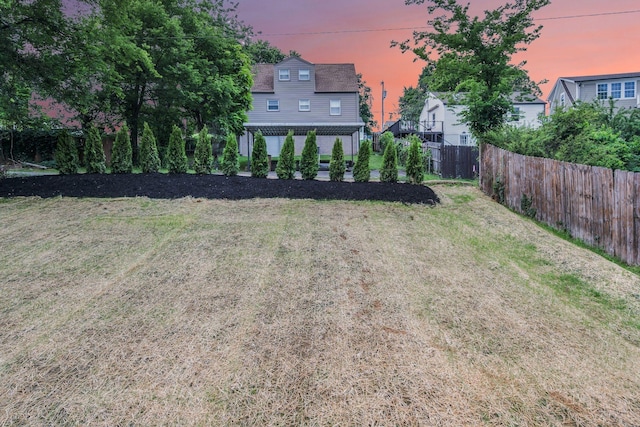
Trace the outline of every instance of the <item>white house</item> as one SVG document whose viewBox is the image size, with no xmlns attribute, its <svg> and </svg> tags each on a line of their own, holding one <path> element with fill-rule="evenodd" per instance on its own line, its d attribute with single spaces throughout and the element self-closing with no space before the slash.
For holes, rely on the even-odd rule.
<svg viewBox="0 0 640 427">
<path fill-rule="evenodd" d="M 563 77 L 558 78 L 548 98 L 551 114 L 557 108 L 569 108 L 579 101 L 588 102 L 599 100 L 605 101 L 609 99 L 613 100 L 617 108 L 640 108 L 640 96 L 637 91 L 640 83 L 640 72 L 629 72 L 631 73 L 607 74 L 587 76 Z"/>
<path fill-rule="evenodd" d="M 417 133 L 422 135 L 425 139 L 436 142 L 442 142 L 446 145 L 475 145 L 476 142 L 472 136 L 468 125 L 461 122 L 462 118 L 461 113 L 465 107 L 451 102 L 445 94 L 429 92 L 417 126 Z M 540 116 L 545 114 L 546 102 L 538 98 L 526 97 L 515 93 L 512 97 L 513 105 L 513 111 L 508 118 L 508 123 L 518 126 L 536 128 L 541 125 Z"/>
</svg>

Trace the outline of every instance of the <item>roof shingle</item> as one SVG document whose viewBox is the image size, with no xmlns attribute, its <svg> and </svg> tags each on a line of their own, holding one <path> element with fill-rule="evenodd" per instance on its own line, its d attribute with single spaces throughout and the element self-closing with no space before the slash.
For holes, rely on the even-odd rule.
<svg viewBox="0 0 640 427">
<path fill-rule="evenodd" d="M 315 92 L 322 93 L 355 92 L 359 92 L 357 77 L 354 64 L 342 63 L 344 64 L 315 64 Z M 254 93 L 274 93 L 274 88 L 275 64 L 270 64 L 260 63 L 253 66 L 254 83 L 251 91 Z"/>
</svg>

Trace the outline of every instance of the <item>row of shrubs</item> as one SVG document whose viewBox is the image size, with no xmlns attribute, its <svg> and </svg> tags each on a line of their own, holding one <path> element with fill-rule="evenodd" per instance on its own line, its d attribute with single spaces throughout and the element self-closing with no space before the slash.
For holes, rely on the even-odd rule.
<svg viewBox="0 0 640 427">
<path fill-rule="evenodd" d="M 128 128 L 125 124 L 117 133 L 112 149 L 111 166 L 111 173 L 131 173 L 133 168 L 132 149 Z M 62 132 L 59 137 L 55 155 L 56 163 L 60 174 L 74 174 L 79 172 L 80 166 L 76 143 L 68 132 Z M 94 127 L 89 129 L 84 146 L 84 163 L 87 173 L 106 173 L 106 159 L 99 131 Z M 179 128 L 175 125 L 170 136 L 165 159 L 166 167 L 169 173 L 186 173 L 188 168 L 188 160 L 185 149 L 185 141 Z M 148 124 L 144 123 L 139 156 L 140 166 L 143 173 L 159 172 L 161 166 L 156 140 Z M 208 174 L 212 172 L 214 163 L 210 138 L 206 125 L 198 134 L 193 161 L 193 168 L 197 174 Z M 306 137 L 299 165 L 302 178 L 306 180 L 316 179 L 319 170 L 316 131 L 309 131 Z M 293 131 L 289 131 L 280 153 L 275 170 L 279 179 L 293 179 L 296 171 L 295 150 Z M 385 182 L 398 182 L 398 157 L 392 133 L 386 132 L 382 137 L 386 147 L 383 156 L 383 166 L 380 172 L 380 181 Z M 421 183 L 424 178 L 424 161 L 419 138 L 411 136 L 406 163 L 406 173 L 410 183 Z M 270 168 L 266 140 L 259 130 L 255 135 L 252 153 L 251 173 L 253 177 L 267 178 Z M 228 134 L 219 169 L 227 176 L 237 175 L 240 168 L 236 135 Z M 371 145 L 369 141 L 362 142 L 353 171 L 354 182 L 368 182 L 370 178 L 369 162 L 371 154 Z M 333 146 L 329 169 L 329 177 L 331 181 L 343 181 L 346 170 L 342 141 L 337 137 Z"/>
</svg>

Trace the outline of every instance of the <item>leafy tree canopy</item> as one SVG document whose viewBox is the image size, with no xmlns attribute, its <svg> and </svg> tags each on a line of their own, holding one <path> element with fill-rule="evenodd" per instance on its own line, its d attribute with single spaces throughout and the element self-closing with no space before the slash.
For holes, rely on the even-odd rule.
<svg viewBox="0 0 640 427">
<path fill-rule="evenodd" d="M 275 64 L 284 60 L 286 56 L 280 49 L 272 45 L 268 41 L 262 40 L 257 40 L 255 41 L 250 41 L 245 47 L 245 51 L 253 63 L 262 63 Z"/>
<path fill-rule="evenodd" d="M 371 129 L 377 126 L 377 122 L 373 118 L 373 114 L 371 110 L 372 104 L 373 99 L 371 93 L 371 88 L 366 84 L 361 73 L 357 73 L 357 78 L 359 90 L 359 108 L 360 116 L 362 120 L 365 124 L 365 134 L 371 134 Z"/>
<path fill-rule="evenodd" d="M 550 0 L 513 0 L 493 10 L 485 10 L 483 18 L 469 15 L 469 4 L 463 5 L 456 0 L 405 0 L 406 5 L 427 3 L 427 12 L 433 17 L 427 22 L 432 30 L 414 32 L 413 43 L 408 40 L 401 43 L 392 42 L 404 51 L 412 51 L 417 57 L 426 61 L 428 66 L 433 67 L 433 74 L 426 80 L 431 91 L 444 91 L 453 88 L 458 95 L 454 99 L 466 106 L 462 116 L 475 136 L 480 137 L 489 130 L 497 128 L 504 123 L 507 113 L 512 109 L 511 96 L 516 89 L 527 94 L 540 95 L 538 85 L 529 79 L 524 67 L 525 63 L 512 64 L 513 57 L 540 36 L 541 26 L 534 26 L 532 13 L 549 4 Z"/>
<path fill-rule="evenodd" d="M 640 112 L 636 109 L 624 109 L 616 110 L 597 101 L 590 103 L 577 103 L 574 107 L 567 109 L 558 109 L 537 129 L 522 128 L 507 126 L 488 132 L 485 136 L 485 141 L 519 154 L 551 158 L 558 160 L 590 165 L 640 172 Z"/>
</svg>

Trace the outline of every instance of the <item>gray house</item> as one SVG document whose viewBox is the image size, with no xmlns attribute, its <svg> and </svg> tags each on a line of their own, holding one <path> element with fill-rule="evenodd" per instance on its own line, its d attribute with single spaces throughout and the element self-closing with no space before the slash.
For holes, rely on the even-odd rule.
<svg viewBox="0 0 640 427">
<path fill-rule="evenodd" d="M 295 136 L 296 154 L 301 154 L 307 132 L 314 129 L 317 133 L 317 142 L 321 154 L 330 154 L 336 137 L 341 138 L 346 157 L 357 152 L 360 133 L 364 125 L 359 113 L 359 88 L 354 64 L 313 64 L 298 57 L 290 57 L 277 64 L 255 64 L 254 69 L 254 84 L 251 90 L 253 98 L 253 109 L 248 112 L 248 121 L 244 124 L 245 134 L 240 138 L 239 145 L 241 154 L 246 155 L 251 152 L 255 132 L 260 130 L 267 140 L 268 155 L 278 156 L 288 131 L 293 129 Z"/>
<path fill-rule="evenodd" d="M 586 102 L 590 102 L 597 99 L 605 101 L 609 99 L 613 99 L 617 108 L 638 108 L 640 105 L 640 96 L 638 93 L 638 86 L 640 83 L 640 72 L 631 72 L 633 73 L 610 74 L 588 76 L 568 77 L 560 77 L 556 82 L 549 96 L 550 113 L 553 113 L 556 108 L 569 108 L 579 101 Z"/>
</svg>

